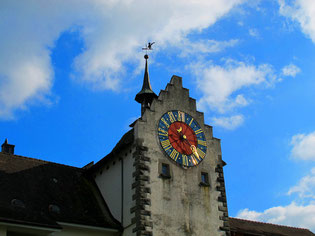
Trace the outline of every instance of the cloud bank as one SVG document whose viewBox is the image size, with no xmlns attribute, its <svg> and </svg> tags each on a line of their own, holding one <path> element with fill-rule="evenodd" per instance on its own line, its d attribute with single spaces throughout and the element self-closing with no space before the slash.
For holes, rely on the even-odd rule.
<svg viewBox="0 0 315 236">
<path fill-rule="evenodd" d="M 315 167 L 310 172 L 310 173 L 300 179 L 300 180 L 296 185 L 291 187 L 287 193 L 287 195 L 292 196 L 297 196 L 296 201 L 292 201 L 289 205 L 272 207 L 261 212 L 247 209 L 247 208 L 239 211 L 236 217 L 250 220 L 267 222 L 276 224 L 287 225 L 295 227 L 300 227 L 309 229 L 315 232 Z"/>
<path fill-rule="evenodd" d="M 313 168 L 310 174 L 305 176 L 300 180 L 298 184 L 290 188 L 288 192 L 288 195 L 297 194 L 302 199 L 315 200 L 315 168 Z"/>
<path fill-rule="evenodd" d="M 265 64 L 255 65 L 247 62 L 228 59 L 224 59 L 222 66 L 211 62 L 199 61 L 190 65 L 190 68 L 197 79 L 197 86 L 202 94 L 197 105 L 203 110 L 211 110 L 225 115 L 226 116 L 212 118 L 212 122 L 217 126 L 232 130 L 241 125 L 244 121 L 244 116 L 235 113 L 238 109 L 249 105 L 252 100 L 250 96 L 249 89 L 252 91 L 261 88 L 269 88 L 274 87 L 276 83 L 283 81 L 282 76 L 288 77 L 289 76 L 294 77 L 300 72 L 300 68 L 293 64 L 290 64 L 283 67 L 281 72 L 276 72 L 271 64 Z"/>
<path fill-rule="evenodd" d="M 291 151 L 291 155 L 296 158 L 304 160 L 310 160 L 315 161 L 315 132 L 311 132 L 313 133 L 305 134 L 298 134 L 293 136 L 291 140 L 291 145 L 293 146 Z"/>
<path fill-rule="evenodd" d="M 208 107 L 221 113 L 225 113 L 235 108 L 248 105 L 250 102 L 240 90 L 244 88 L 253 86 L 273 84 L 276 79 L 271 65 L 265 64 L 257 66 L 253 65 L 249 65 L 244 62 L 232 60 L 227 60 L 223 66 L 211 64 L 210 65 L 204 64 L 197 64 L 193 65 L 193 69 L 198 79 L 197 83 L 200 90 L 202 91 L 203 95 L 199 102 L 202 107 Z"/>
<path fill-rule="evenodd" d="M 280 14 L 298 22 L 304 34 L 305 34 L 312 39 L 311 40 L 315 43 L 315 2 L 312 0 L 298 0 L 294 1 L 289 4 L 284 0 L 278 0 L 278 1 L 280 5 Z"/>
<path fill-rule="evenodd" d="M 216 117 L 212 118 L 213 125 L 223 127 L 226 129 L 233 130 L 243 124 L 244 120 L 244 119 L 243 115 L 232 115 L 234 116 L 226 117 Z"/>
<path fill-rule="evenodd" d="M 222 65 L 215 64 L 212 62 L 207 62 L 201 61 L 191 64 L 190 68 L 191 68 L 197 80 L 197 86 L 202 94 L 198 104 L 199 108 L 206 110 L 211 110 L 220 114 L 226 114 L 223 116 L 212 117 L 212 122 L 217 126 L 232 130 L 243 124 L 244 120 L 243 115 L 235 114 L 236 110 L 242 107 L 248 106 L 251 102 L 249 95 L 245 90 L 249 88 L 253 89 L 262 87 L 264 88 L 273 86 L 275 83 L 280 81 L 274 71 L 273 67 L 269 64 L 261 64 L 257 66 L 246 62 L 229 59 L 225 59 Z"/>
<path fill-rule="evenodd" d="M 293 202 L 287 206 L 283 206 L 273 207 L 268 209 L 262 212 L 250 211 L 249 209 L 245 209 L 239 212 L 236 217 L 250 220 L 259 221 L 276 224 L 285 225 L 296 227 L 306 228 L 312 230 L 314 233 L 315 229 L 315 204 L 306 205 L 306 206 L 301 205 L 297 205 L 297 204 Z"/>
<path fill-rule="evenodd" d="M 56 41 L 62 33 L 71 30 L 77 30 L 82 38 L 84 45 L 82 53 L 75 58 L 73 64 L 73 72 L 74 78 L 95 88 L 115 90 L 119 87 L 121 76 L 117 71 L 123 71 L 124 63 L 133 61 L 143 43 L 151 39 L 157 40 L 161 48 L 174 44 L 184 39 L 192 31 L 200 31 L 210 26 L 227 13 L 234 7 L 242 2 L 242 0 L 180 1 L 157 0 L 148 2 L 143 0 L 119 0 L 103 1 L 99 0 L 39 1 L 19 1 L 5 0 L 0 2 L 0 13 L 1 17 L 0 28 L 2 35 L 0 39 L 0 118 L 12 118 L 14 110 L 27 107 L 30 101 L 43 101 L 48 96 L 54 81 L 54 74 L 50 56 Z"/>
</svg>

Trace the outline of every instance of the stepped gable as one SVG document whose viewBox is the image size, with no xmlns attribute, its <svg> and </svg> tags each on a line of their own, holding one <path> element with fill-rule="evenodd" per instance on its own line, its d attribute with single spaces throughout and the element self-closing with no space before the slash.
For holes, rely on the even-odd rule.
<svg viewBox="0 0 315 236">
<path fill-rule="evenodd" d="M 314 236 L 315 234 L 311 232 L 311 231 L 307 229 L 299 228 L 292 227 L 267 223 L 253 221 L 229 217 L 230 229 L 232 234 L 230 235 L 240 235 L 238 236 L 247 235 L 253 235 L 262 236 L 266 235 L 281 236 Z M 234 231 L 237 234 L 233 234 Z"/>
<path fill-rule="evenodd" d="M 94 181 L 84 174 L 84 169 L 21 156 L 0 152 L 0 193 L 7 193 L 5 194 L 0 194 L 0 220 L 3 222 L 14 223 L 53 228 L 62 228 L 57 222 L 71 223 L 85 225 L 118 229 L 120 228 L 120 223 L 113 218 Z"/>
</svg>

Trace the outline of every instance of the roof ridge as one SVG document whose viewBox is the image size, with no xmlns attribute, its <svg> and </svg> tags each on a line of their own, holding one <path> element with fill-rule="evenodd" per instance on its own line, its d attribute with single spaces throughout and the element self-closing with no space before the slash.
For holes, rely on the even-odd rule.
<svg viewBox="0 0 315 236">
<path fill-rule="evenodd" d="M 39 162 L 45 163 L 49 164 L 48 163 L 62 166 L 69 167 L 77 169 L 81 169 L 83 168 L 67 165 L 55 162 L 49 161 L 44 160 L 31 157 L 28 157 L 20 155 L 12 154 L 14 155 L 10 154 L 1 152 L 2 155 L 14 156 L 15 157 L 22 158 L 30 160 L 33 160 Z"/>
<path fill-rule="evenodd" d="M 266 222 L 257 221 L 253 220 L 244 219 L 233 217 L 229 217 L 229 218 L 238 220 L 250 222 L 262 224 L 267 224 L 277 226 L 288 228 L 298 229 L 302 229 L 305 230 L 310 231 L 309 229 L 300 227 L 289 226 L 277 224 Z"/>
</svg>

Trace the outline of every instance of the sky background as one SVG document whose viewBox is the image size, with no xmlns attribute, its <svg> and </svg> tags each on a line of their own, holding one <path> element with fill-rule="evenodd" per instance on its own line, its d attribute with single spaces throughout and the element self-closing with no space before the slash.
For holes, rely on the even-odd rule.
<svg viewBox="0 0 315 236">
<path fill-rule="evenodd" d="M 315 79 L 315 0 L 286 0 L 207 0 L 203 1 L 131 0 L 75 0 L 35 1 L 1 0 L 0 8 L 0 142 L 8 138 L 9 142 L 16 145 L 15 154 L 81 167 L 92 161 L 97 161 L 110 152 L 132 122 L 140 116 L 140 105 L 133 100 L 142 85 L 144 64 L 142 47 L 149 41 L 155 41 L 154 50 L 150 52 L 149 71 L 152 87 L 157 94 L 166 86 L 173 74 L 183 77 L 183 85 L 190 90 L 190 96 L 197 99 L 198 110 L 204 112 L 206 123 L 214 127 L 214 136 L 221 139 L 223 159 L 229 164 L 224 168 L 230 216 L 274 223 L 308 228 L 315 232 Z"/>
</svg>

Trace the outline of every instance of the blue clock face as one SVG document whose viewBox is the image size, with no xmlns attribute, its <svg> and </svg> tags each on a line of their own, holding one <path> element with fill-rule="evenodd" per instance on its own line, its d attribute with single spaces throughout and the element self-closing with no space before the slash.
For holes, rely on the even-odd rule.
<svg viewBox="0 0 315 236">
<path fill-rule="evenodd" d="M 172 110 L 164 114 L 160 119 L 158 125 L 158 137 L 162 148 L 168 157 L 174 161 L 182 166 L 187 167 L 192 167 L 197 165 L 205 158 L 207 149 L 207 145 L 205 136 L 203 131 L 197 121 L 193 117 L 186 113 L 181 111 L 176 110 Z"/>
</svg>

